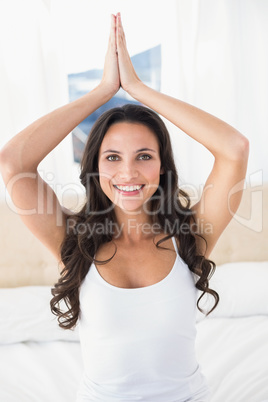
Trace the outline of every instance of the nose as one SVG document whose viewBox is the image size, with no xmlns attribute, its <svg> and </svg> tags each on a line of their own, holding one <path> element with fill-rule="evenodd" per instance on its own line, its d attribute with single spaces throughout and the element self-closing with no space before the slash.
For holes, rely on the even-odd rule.
<svg viewBox="0 0 268 402">
<path fill-rule="evenodd" d="M 119 176 L 120 180 L 129 181 L 132 179 L 137 178 L 139 173 L 134 163 L 132 162 L 125 162 L 125 163 L 121 165 L 120 170 L 118 173 L 118 178 Z"/>
</svg>

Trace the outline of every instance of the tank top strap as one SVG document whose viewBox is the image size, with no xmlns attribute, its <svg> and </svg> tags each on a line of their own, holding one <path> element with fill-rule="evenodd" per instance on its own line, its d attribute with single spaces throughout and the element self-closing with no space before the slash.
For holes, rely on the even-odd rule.
<svg viewBox="0 0 268 402">
<path fill-rule="evenodd" d="M 179 256 L 179 254 L 178 248 L 175 237 L 173 235 L 172 237 L 173 245 L 175 249 L 175 250 Z"/>
</svg>

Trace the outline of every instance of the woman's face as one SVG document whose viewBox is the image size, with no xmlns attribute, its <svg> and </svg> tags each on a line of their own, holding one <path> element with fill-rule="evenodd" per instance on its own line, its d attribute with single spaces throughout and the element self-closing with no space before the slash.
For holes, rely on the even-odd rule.
<svg viewBox="0 0 268 402">
<path fill-rule="evenodd" d="M 146 126 L 138 123 L 120 122 L 112 125 L 106 133 L 100 148 L 98 166 L 99 170 L 100 184 L 103 191 L 115 206 L 128 212 L 140 211 L 142 206 L 150 199 L 157 189 L 159 184 L 161 169 L 161 163 L 159 151 L 159 147 L 156 135 Z"/>
</svg>

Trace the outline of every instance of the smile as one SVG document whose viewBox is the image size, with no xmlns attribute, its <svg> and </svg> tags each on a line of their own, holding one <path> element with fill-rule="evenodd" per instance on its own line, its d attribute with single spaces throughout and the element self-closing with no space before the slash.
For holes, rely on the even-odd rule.
<svg viewBox="0 0 268 402">
<path fill-rule="evenodd" d="M 128 186 L 124 186 L 118 185 L 120 186 L 114 185 L 115 188 L 121 192 L 126 192 L 131 193 L 140 191 L 144 186 L 145 185 L 138 185 Z"/>
</svg>

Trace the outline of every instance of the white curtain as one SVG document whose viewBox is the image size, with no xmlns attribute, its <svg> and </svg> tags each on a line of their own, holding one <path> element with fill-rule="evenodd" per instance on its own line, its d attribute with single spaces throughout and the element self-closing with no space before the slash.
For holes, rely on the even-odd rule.
<svg viewBox="0 0 268 402">
<path fill-rule="evenodd" d="M 50 1 L 34 0 L 0 0 L 0 7 L 0 124 L 1 128 L 0 139 L 1 148 L 8 140 L 33 121 L 54 109 L 68 102 L 68 88 L 67 75 L 65 71 L 64 58 L 62 47 L 50 10 Z M 59 189 L 67 184 L 72 174 L 71 166 L 72 156 L 71 136 L 61 143 L 40 165 L 39 170 L 51 186 Z M 1 196 L 5 196 L 4 186 L 1 181 Z"/>
<path fill-rule="evenodd" d="M 154 6 L 161 4 L 152 0 L 145 1 L 105 0 L 0 0 L 0 122 L 1 126 L 0 143 L 0 148 L 13 136 L 26 126 L 39 117 L 68 102 L 68 87 L 67 74 L 84 71 L 95 68 L 102 68 L 108 42 L 110 22 L 110 14 L 121 10 L 127 34 L 129 47 L 133 54 L 143 51 L 150 47 L 157 45 L 160 41 L 159 23 L 161 18 L 161 8 L 154 12 Z M 59 197 L 69 191 L 81 192 L 79 181 L 79 168 L 73 164 L 71 136 L 68 136 L 40 165 L 39 170 L 43 177 L 54 189 Z M 0 190 L 2 196 L 7 195 L 0 177 Z"/>
<path fill-rule="evenodd" d="M 103 68 L 104 59 L 107 47 L 110 28 L 110 16 L 120 11 L 127 40 L 129 50 L 132 56 L 147 49 L 160 44 L 163 30 L 163 22 L 168 22 L 164 15 L 169 15 L 169 5 L 167 5 L 161 0 L 87 0 L 51 0 L 51 7 L 53 16 L 57 22 L 57 26 L 62 36 L 66 63 L 66 67 L 69 73 L 73 73 L 90 70 L 96 68 Z"/>
<path fill-rule="evenodd" d="M 162 90 L 211 113 L 228 122 L 244 134 L 250 141 L 250 156 L 247 177 L 247 181 L 252 185 L 259 185 L 263 182 L 268 182 L 268 164 L 267 157 L 268 139 L 267 135 L 268 129 L 268 49 L 267 45 L 268 31 L 268 2 L 264 0 L 173 0 L 171 6 L 169 24 L 165 24 L 166 30 L 163 40 L 163 49 Z M 213 159 L 207 150 L 195 143 L 174 127 L 170 127 L 178 166 L 182 182 L 190 183 L 199 186 L 203 185 L 212 167 Z"/>
<path fill-rule="evenodd" d="M 249 138 L 251 147 L 247 181 L 259 183 L 268 181 L 268 165 L 266 156 L 268 123 L 267 113 L 268 107 L 268 49 L 266 45 L 268 34 L 268 1 L 261 0 L 170 0 L 166 2 L 154 0 L 143 1 L 107 0 L 0 0 L 0 121 L 1 125 L 0 146 L 35 119 L 68 101 L 68 90 L 67 73 L 87 70 L 91 68 L 102 68 L 108 39 L 110 14 L 121 10 L 129 49 L 132 55 L 158 44 L 162 43 L 162 91 L 193 104 L 229 122 Z M 199 186 L 204 184 L 214 161 L 209 152 L 168 123 L 171 132 L 175 156 L 182 182 Z M 51 153 L 40 167 L 46 180 L 60 193 L 74 182 L 78 184 L 78 169 L 73 171 L 71 135 Z"/>
</svg>

